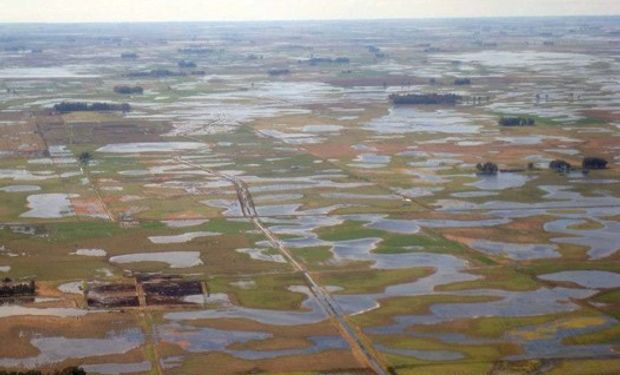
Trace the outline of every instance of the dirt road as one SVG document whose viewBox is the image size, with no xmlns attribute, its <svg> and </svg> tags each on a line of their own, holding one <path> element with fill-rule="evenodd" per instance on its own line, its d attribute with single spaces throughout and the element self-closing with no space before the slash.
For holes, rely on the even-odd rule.
<svg viewBox="0 0 620 375">
<path fill-rule="evenodd" d="M 342 311 L 327 290 L 318 284 L 304 265 L 298 262 L 273 232 L 261 222 L 248 187 L 246 183 L 238 177 L 226 175 L 218 172 L 186 161 L 180 158 L 176 159 L 181 163 L 205 171 L 212 175 L 225 179 L 234 185 L 242 214 L 253 221 L 256 227 L 263 232 L 273 247 L 279 251 L 298 272 L 302 273 L 308 287 L 338 330 L 341 335 L 349 344 L 356 359 L 366 367 L 372 370 L 378 375 L 388 375 L 388 372 L 377 357 L 377 355 L 360 333 L 353 328 L 347 320 L 346 314 Z"/>
</svg>

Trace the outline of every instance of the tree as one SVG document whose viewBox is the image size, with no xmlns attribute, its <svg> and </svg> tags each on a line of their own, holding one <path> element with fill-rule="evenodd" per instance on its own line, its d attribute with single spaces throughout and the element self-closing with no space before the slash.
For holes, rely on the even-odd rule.
<svg viewBox="0 0 620 375">
<path fill-rule="evenodd" d="M 485 175 L 490 176 L 497 175 L 498 171 L 498 167 L 495 163 L 489 162 L 485 162 L 484 164 L 479 162 L 476 166 L 479 175 Z"/>
<path fill-rule="evenodd" d="M 605 159 L 597 157 L 586 157 L 585 159 L 584 157 L 582 164 L 582 168 L 587 170 L 592 169 L 604 169 L 606 168 L 608 163 Z"/>
<path fill-rule="evenodd" d="M 563 173 L 565 173 L 569 172 L 572 168 L 571 164 L 563 160 L 554 160 L 549 163 L 549 168 L 556 171 Z"/>
<path fill-rule="evenodd" d="M 92 159 L 92 155 L 90 152 L 86 151 L 82 152 L 81 152 L 78 157 L 80 164 L 84 165 L 88 165 Z"/>
</svg>

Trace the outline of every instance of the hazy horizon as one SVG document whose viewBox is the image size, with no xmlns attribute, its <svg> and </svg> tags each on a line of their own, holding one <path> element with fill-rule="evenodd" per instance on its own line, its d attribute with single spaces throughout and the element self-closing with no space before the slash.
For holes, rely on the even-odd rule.
<svg viewBox="0 0 620 375">
<path fill-rule="evenodd" d="M 97 1 L 63 0 L 0 0 L 0 23 L 87 23 L 110 22 L 177 22 L 242 21 L 364 20 L 379 19 L 467 18 L 507 17 L 615 16 L 620 14 L 620 2 L 613 0 L 596 0 L 592 1 L 578 0 L 526 0 L 512 3 L 496 0 L 446 0 L 438 3 L 427 0 L 299 0 L 292 1 L 278 0 L 241 0 L 219 1 L 181 0 L 109 0 L 104 3 Z"/>
</svg>

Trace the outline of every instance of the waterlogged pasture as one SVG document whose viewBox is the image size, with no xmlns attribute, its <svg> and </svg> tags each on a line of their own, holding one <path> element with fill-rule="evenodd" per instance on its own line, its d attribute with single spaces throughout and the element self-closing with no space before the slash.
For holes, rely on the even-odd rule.
<svg viewBox="0 0 620 375">
<path fill-rule="evenodd" d="M 11 37 L 0 40 L 0 135 L 0 275 L 16 280 L 36 280 L 36 295 L 2 299 L 0 306 L 0 343 L 0 368 L 16 369 L 80 365 L 93 374 L 365 373 L 368 365 L 359 357 L 359 341 L 382 368 L 395 374 L 567 374 L 614 374 L 620 370 L 618 335 L 620 272 L 620 147 L 619 84 L 620 64 L 609 47 L 616 42 L 615 18 L 553 21 L 536 20 L 427 21 L 326 23 L 222 24 L 102 26 L 93 40 L 89 26 L 74 27 L 68 44 L 65 26 L 46 26 L 46 43 L 38 53 L 40 30 L 30 25 L 2 29 L 29 48 L 15 50 Z M 463 99 L 456 105 L 391 105 L 389 94 L 459 94 Z M 130 103 L 131 111 L 54 113 L 51 106 L 63 101 Z M 581 160 L 589 155 L 607 159 L 607 169 L 582 171 Z M 501 116 L 523 116 L 534 119 L 534 126 L 499 126 Z M 143 95 L 121 95 L 112 90 L 118 84 L 143 86 Z M 498 164 L 497 175 L 479 175 L 476 164 L 489 161 Z M 548 169 L 549 162 L 560 158 L 572 165 L 567 174 Z M 178 66 L 181 59 L 196 63 L 195 70 Z M 134 51 L 137 58 L 120 57 Z"/>
</svg>

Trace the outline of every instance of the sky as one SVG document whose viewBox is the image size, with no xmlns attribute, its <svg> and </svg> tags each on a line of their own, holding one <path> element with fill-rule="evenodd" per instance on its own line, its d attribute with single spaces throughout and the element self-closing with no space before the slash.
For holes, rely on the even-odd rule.
<svg viewBox="0 0 620 375">
<path fill-rule="evenodd" d="M 527 16 L 595 15 L 620 15 L 620 0 L 0 0 L 0 22 L 99 22 L 208 21 L 341 19 L 410 18 L 483 17 Z"/>
</svg>

